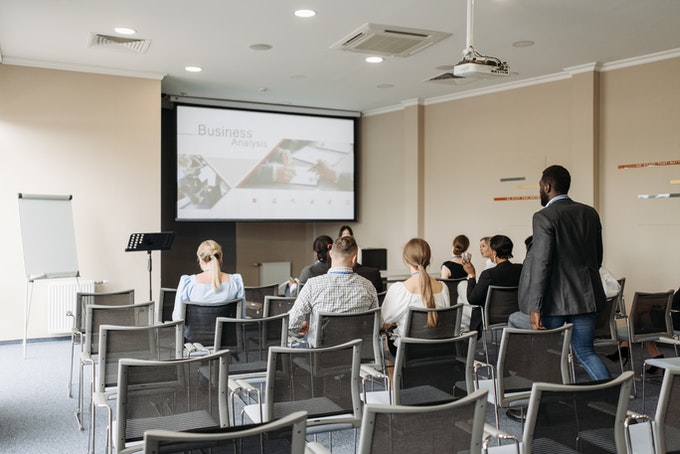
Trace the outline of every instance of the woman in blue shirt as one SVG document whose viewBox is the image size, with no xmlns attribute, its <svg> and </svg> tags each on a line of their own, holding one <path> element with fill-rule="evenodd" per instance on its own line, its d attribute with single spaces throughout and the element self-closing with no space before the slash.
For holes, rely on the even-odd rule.
<svg viewBox="0 0 680 454">
<path fill-rule="evenodd" d="M 207 303 L 216 303 L 236 298 L 244 298 L 244 284 L 240 274 L 228 274 L 221 271 L 222 260 L 223 256 L 221 246 L 213 240 L 207 240 L 201 243 L 197 251 L 198 264 L 203 273 L 191 275 L 182 275 L 178 286 L 172 318 L 176 320 L 182 319 L 182 302 L 187 301 Z"/>
</svg>

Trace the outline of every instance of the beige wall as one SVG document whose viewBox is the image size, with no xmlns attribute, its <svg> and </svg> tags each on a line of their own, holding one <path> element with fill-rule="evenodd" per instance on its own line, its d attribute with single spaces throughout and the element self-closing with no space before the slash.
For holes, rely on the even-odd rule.
<svg viewBox="0 0 680 454">
<path fill-rule="evenodd" d="M 605 255 L 604 264 L 618 277 L 627 277 L 626 294 L 629 304 L 634 291 L 663 291 L 680 286 L 677 256 L 680 251 L 680 199 L 638 200 L 637 193 L 680 193 L 680 185 L 670 185 L 670 179 L 680 179 L 680 166 L 658 167 L 633 170 L 617 170 L 619 164 L 680 159 L 680 79 L 674 76 L 680 69 L 680 58 L 601 73 L 587 72 L 559 81 L 480 96 L 427 105 L 424 114 L 424 174 L 422 187 L 424 223 L 421 235 L 429 241 L 433 249 L 431 273 L 449 256 L 451 240 L 459 233 L 466 233 L 472 241 L 473 262 L 479 270 L 482 265 L 477 248 L 477 240 L 486 234 L 502 233 L 510 236 L 515 244 L 515 261 L 524 259 L 523 239 L 531 233 L 531 215 L 540 208 L 538 200 L 494 202 L 493 197 L 536 195 L 538 188 L 518 189 L 518 184 L 536 184 L 544 167 L 560 163 L 571 171 L 573 179 L 571 195 L 574 199 L 598 206 L 604 227 Z M 411 172 L 402 165 L 408 153 L 399 142 L 413 113 L 405 110 L 364 117 L 363 159 L 381 163 L 380 170 L 367 180 L 362 193 L 362 203 L 373 203 L 371 213 L 363 213 L 358 227 L 365 243 L 380 243 L 389 250 L 391 271 L 404 271 L 400 261 L 401 247 L 416 231 L 401 228 L 412 213 L 400 199 L 405 188 L 399 183 Z M 523 182 L 499 182 L 507 177 L 526 177 Z"/>
<path fill-rule="evenodd" d="M 79 265 L 82 279 L 107 280 L 108 284 L 96 286 L 101 291 L 135 288 L 138 301 L 148 300 L 147 254 L 124 252 L 130 232 L 158 231 L 160 219 L 160 81 L 0 65 L 0 154 L 4 163 L 0 168 L 0 212 L 4 213 L 0 231 L 1 253 L 0 260 L 0 292 L 3 296 L 3 316 L 0 320 L 0 340 L 22 339 L 26 287 L 20 238 L 17 193 L 54 194 L 71 194 Z M 29 323 L 29 338 L 47 336 L 46 319 L 46 289 L 50 281 L 35 281 Z M 156 294 L 158 289 L 159 266 L 155 266 L 153 278 Z M 160 265 L 160 257 L 154 252 L 154 263 Z"/>
</svg>

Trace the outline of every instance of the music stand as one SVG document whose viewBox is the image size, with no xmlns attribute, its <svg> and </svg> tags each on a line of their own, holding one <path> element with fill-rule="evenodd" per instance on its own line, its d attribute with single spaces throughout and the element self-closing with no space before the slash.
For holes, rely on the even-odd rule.
<svg viewBox="0 0 680 454">
<path fill-rule="evenodd" d="M 149 289 L 149 301 L 153 301 L 152 286 L 152 250 L 169 250 L 174 239 L 175 233 L 173 232 L 161 232 L 159 233 L 134 233 L 130 235 L 127 248 L 125 250 L 126 252 L 147 251 L 148 255 Z"/>
</svg>

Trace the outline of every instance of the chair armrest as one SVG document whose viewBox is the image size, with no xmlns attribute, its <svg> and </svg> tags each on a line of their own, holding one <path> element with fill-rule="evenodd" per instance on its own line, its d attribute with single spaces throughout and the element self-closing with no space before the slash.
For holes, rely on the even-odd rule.
<svg viewBox="0 0 680 454">
<path fill-rule="evenodd" d="M 503 440 L 513 440 L 515 448 L 514 452 L 518 454 L 520 453 L 520 440 L 515 436 L 501 430 L 485 422 L 483 437 L 483 453 L 489 453 L 489 445 L 492 439 Z M 511 452 L 510 444 L 501 447 L 503 452 Z M 491 452 L 499 450 L 498 448 L 491 448 Z"/>
<path fill-rule="evenodd" d="M 307 442 L 305 445 L 305 454 L 331 454 L 331 451 L 326 448 L 325 446 L 318 442 Z"/>
<path fill-rule="evenodd" d="M 641 452 L 656 452 L 653 423 L 653 419 L 647 415 L 628 411 L 624 423 L 624 433 L 627 450 L 627 452 L 635 454 Z M 642 427 L 630 430 L 633 427 L 638 427 L 639 424 L 647 423 L 648 431 Z"/>
</svg>

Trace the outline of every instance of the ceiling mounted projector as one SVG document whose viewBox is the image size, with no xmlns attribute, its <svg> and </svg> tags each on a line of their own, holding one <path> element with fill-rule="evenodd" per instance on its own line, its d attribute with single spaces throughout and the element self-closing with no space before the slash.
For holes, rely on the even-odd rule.
<svg viewBox="0 0 680 454">
<path fill-rule="evenodd" d="M 455 65 L 453 69 L 453 74 L 449 73 L 445 73 L 428 80 L 431 81 L 453 81 L 463 79 L 489 79 L 505 77 L 516 74 L 510 72 L 507 62 L 503 62 L 499 58 L 483 55 L 474 48 L 473 43 L 473 26 L 474 0 L 468 0 L 467 17 L 467 26 L 466 47 L 463 52 L 463 59 Z"/>
</svg>

